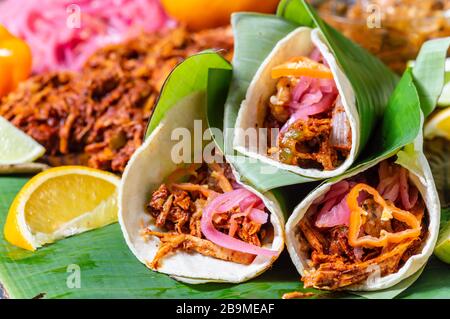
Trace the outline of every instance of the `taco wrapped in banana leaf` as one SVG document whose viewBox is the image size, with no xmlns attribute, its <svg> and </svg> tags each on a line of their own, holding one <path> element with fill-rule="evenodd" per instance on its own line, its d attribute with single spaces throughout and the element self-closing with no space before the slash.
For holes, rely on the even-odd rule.
<svg viewBox="0 0 450 319">
<path fill-rule="evenodd" d="M 201 156 L 208 145 L 192 150 L 192 161 L 199 153 L 201 161 L 189 163 L 174 161 L 174 152 L 179 142 L 173 139 L 172 133 L 181 128 L 185 132 L 194 133 L 194 119 L 206 123 L 203 112 L 205 100 L 204 94 L 195 93 L 174 106 L 140 148 L 136 151 L 125 170 L 120 190 L 119 201 L 119 221 L 128 246 L 139 260 L 153 270 L 170 275 L 181 281 L 196 283 L 212 281 L 221 282 L 242 282 L 258 275 L 268 268 L 278 257 L 284 246 L 284 221 L 279 204 L 271 194 L 262 195 L 249 187 L 237 183 L 231 166 L 213 151 L 213 159 L 207 160 Z"/>
<path fill-rule="evenodd" d="M 236 123 L 236 131 L 233 144 L 235 149 L 244 154 L 298 174 L 315 178 L 326 178 L 339 175 L 350 167 L 358 153 L 360 125 L 354 90 L 324 41 L 319 30 L 305 27 L 300 27 L 281 39 L 259 68 L 250 85 L 245 98 L 241 105 Z M 266 141 L 267 147 L 261 147 Z M 253 136 L 255 128 L 257 137 Z"/>
<path fill-rule="evenodd" d="M 297 206 L 286 225 L 286 241 L 291 258 L 302 277 L 305 287 L 311 287 L 327 290 L 338 290 L 342 289 L 370 291 L 388 288 L 411 276 L 422 268 L 433 251 L 439 228 L 440 209 L 438 197 L 428 164 L 422 153 L 400 151 L 397 155 L 374 164 L 357 169 L 336 180 L 325 183 L 314 191 Z"/>
</svg>

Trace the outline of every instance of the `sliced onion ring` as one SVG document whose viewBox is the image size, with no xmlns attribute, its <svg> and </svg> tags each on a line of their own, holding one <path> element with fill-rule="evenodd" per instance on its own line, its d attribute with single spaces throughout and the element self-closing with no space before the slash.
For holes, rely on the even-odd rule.
<svg viewBox="0 0 450 319">
<path fill-rule="evenodd" d="M 243 252 L 255 255 L 261 255 L 269 257 L 273 257 L 278 255 L 278 251 L 271 250 L 259 247 L 245 242 L 227 235 L 217 230 L 212 223 L 212 218 L 215 212 L 217 212 L 219 207 L 228 207 L 229 203 L 235 199 L 238 194 L 242 201 L 243 199 L 241 196 L 243 191 L 247 192 L 247 196 L 255 196 L 250 192 L 243 189 L 240 189 L 222 194 L 211 201 L 203 210 L 201 221 L 201 230 L 205 237 L 212 242 L 222 247 L 237 251 Z"/>
</svg>

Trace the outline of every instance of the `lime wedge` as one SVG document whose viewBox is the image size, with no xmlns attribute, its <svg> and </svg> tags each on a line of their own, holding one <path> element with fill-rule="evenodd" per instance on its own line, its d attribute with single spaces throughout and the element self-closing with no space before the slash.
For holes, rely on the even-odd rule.
<svg viewBox="0 0 450 319">
<path fill-rule="evenodd" d="M 17 128 L 12 124 L 2 117 L 0 117 L 0 165 L 22 164 L 32 162 L 43 155 L 46 149 L 29 136 Z"/>
<path fill-rule="evenodd" d="M 445 226 L 443 226 L 440 232 L 436 246 L 434 252 L 436 256 L 444 262 L 450 264 L 450 221 L 448 221 Z"/>
</svg>

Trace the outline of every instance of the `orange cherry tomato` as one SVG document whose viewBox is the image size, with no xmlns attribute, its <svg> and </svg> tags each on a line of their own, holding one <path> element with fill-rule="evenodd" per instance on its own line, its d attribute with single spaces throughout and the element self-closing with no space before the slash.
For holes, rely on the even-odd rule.
<svg viewBox="0 0 450 319">
<path fill-rule="evenodd" d="M 29 46 L 22 40 L 13 36 L 7 29 L 0 25 L 0 97 L 4 96 L 17 87 L 20 82 L 28 78 L 31 72 L 32 66 L 32 55 Z"/>
<path fill-rule="evenodd" d="M 317 62 L 307 57 L 294 57 L 287 62 L 283 64 L 277 66 L 272 69 L 271 75 L 274 80 L 281 77 L 290 76 L 298 77 L 302 76 L 306 76 L 314 78 L 329 79 L 333 79 L 333 75 L 331 71 L 328 67 L 323 64 Z"/>
<path fill-rule="evenodd" d="M 12 38 L 13 36 L 5 27 L 0 24 L 0 39 Z"/>
</svg>

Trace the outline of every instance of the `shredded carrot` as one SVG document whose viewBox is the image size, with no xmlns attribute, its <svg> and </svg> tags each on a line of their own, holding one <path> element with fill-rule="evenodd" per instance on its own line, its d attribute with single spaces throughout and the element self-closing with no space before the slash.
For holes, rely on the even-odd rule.
<svg viewBox="0 0 450 319">
<path fill-rule="evenodd" d="M 396 207 L 392 204 L 385 201 L 383 197 L 377 192 L 377 190 L 365 184 L 361 183 L 354 186 L 347 196 L 347 203 L 350 210 L 350 218 L 348 238 L 350 245 L 354 247 L 385 247 L 390 243 L 399 243 L 406 239 L 417 238 L 420 234 L 421 228 L 419 219 L 414 214 Z M 364 191 L 372 195 L 375 202 L 379 205 L 383 207 L 383 211 L 381 219 L 389 219 L 394 218 L 408 225 L 410 228 L 406 230 L 394 233 L 389 232 L 382 230 L 378 238 L 368 235 L 359 237 L 360 230 L 363 223 L 363 216 L 367 216 L 368 213 L 362 208 L 360 206 L 358 202 L 358 197 L 361 191 Z"/>
</svg>

